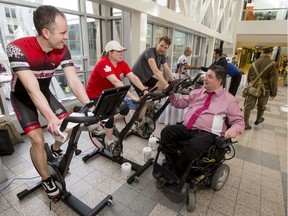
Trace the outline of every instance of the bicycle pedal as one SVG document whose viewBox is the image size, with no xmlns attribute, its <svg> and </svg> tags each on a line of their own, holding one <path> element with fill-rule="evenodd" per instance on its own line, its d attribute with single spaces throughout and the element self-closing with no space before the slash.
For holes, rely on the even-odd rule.
<svg viewBox="0 0 288 216">
<path fill-rule="evenodd" d="M 61 200 L 61 196 L 60 195 L 52 199 L 53 202 L 56 203 L 60 201 Z"/>
</svg>

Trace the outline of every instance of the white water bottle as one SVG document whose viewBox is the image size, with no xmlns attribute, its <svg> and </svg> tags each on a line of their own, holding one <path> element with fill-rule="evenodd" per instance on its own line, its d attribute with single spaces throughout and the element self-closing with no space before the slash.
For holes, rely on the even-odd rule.
<svg viewBox="0 0 288 216">
<path fill-rule="evenodd" d="M 156 148 L 157 138 L 152 135 L 151 135 L 149 139 L 149 147 L 152 149 L 150 150 L 155 150 Z"/>
<path fill-rule="evenodd" d="M 122 164 L 121 167 L 121 174 L 122 178 L 127 179 L 130 177 L 131 173 L 131 171 L 132 167 L 130 163 L 126 162 Z"/>
<path fill-rule="evenodd" d="M 144 147 L 143 150 L 143 156 L 144 162 L 147 162 L 151 157 L 151 148 L 149 147 Z"/>
</svg>

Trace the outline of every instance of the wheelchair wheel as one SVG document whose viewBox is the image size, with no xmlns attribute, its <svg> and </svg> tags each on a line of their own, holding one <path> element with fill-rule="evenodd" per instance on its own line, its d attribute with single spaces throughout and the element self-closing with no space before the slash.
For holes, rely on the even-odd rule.
<svg viewBox="0 0 288 216">
<path fill-rule="evenodd" d="M 144 119 L 141 121 L 145 121 L 144 122 L 141 126 L 135 128 L 136 131 L 139 135 L 140 136 L 146 139 L 148 139 L 155 129 L 156 125 L 155 127 L 155 122 L 153 120 L 150 116 L 151 115 L 145 115 Z"/>
<path fill-rule="evenodd" d="M 196 206 L 196 195 L 194 190 L 190 188 L 187 188 L 186 195 L 187 196 L 186 201 L 186 207 L 187 211 L 189 211 L 190 212 L 195 210 Z"/>
<path fill-rule="evenodd" d="M 216 170 L 212 178 L 211 185 L 212 189 L 214 189 L 216 191 L 220 190 L 225 184 L 228 178 L 230 172 L 230 168 L 229 166 L 225 164 L 221 164 Z"/>
</svg>

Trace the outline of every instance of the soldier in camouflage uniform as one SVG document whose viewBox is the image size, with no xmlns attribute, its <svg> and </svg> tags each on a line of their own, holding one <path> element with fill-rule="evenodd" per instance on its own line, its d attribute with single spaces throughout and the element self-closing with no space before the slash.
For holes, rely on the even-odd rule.
<svg viewBox="0 0 288 216">
<path fill-rule="evenodd" d="M 249 123 L 249 119 L 250 117 L 251 111 L 257 103 L 257 117 L 254 123 L 256 126 L 264 121 L 263 114 L 266 109 L 266 105 L 270 97 L 271 101 L 277 95 L 278 79 L 278 70 L 276 67 L 276 63 L 272 63 L 270 67 L 267 68 L 261 76 L 262 81 L 264 85 L 264 87 L 259 97 L 255 97 L 252 95 L 247 96 L 245 100 L 244 107 L 244 112 L 245 130 L 248 130 L 252 128 Z M 259 73 L 269 64 L 274 61 L 271 58 L 273 50 L 273 47 L 267 47 L 263 49 L 263 53 L 261 57 L 255 61 L 255 65 Z M 254 79 L 255 79 L 257 75 L 253 67 L 252 66 L 249 68 L 247 80 L 249 84 Z"/>
</svg>

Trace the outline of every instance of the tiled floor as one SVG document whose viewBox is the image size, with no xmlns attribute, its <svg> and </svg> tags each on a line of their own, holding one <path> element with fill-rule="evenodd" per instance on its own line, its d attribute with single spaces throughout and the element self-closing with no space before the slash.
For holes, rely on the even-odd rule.
<svg viewBox="0 0 288 216">
<path fill-rule="evenodd" d="M 287 87 L 280 86 L 278 96 L 273 100 L 269 102 L 265 117 L 265 122 L 244 133 L 241 137 L 237 138 L 238 142 L 235 146 L 236 150 L 236 157 L 226 163 L 232 168 L 226 185 L 220 191 L 216 192 L 211 189 L 205 189 L 197 190 L 196 195 L 197 206 L 195 212 L 187 212 L 185 202 L 185 193 L 173 194 L 166 190 L 160 190 L 155 187 L 155 180 L 151 174 L 151 167 L 141 175 L 138 183 L 127 184 L 121 176 L 121 166 L 99 155 L 83 164 L 81 159 L 83 154 L 73 158 L 66 180 L 68 190 L 74 195 L 84 201 L 88 206 L 93 207 L 109 194 L 113 196 L 114 205 L 105 207 L 98 215 L 106 215 L 140 216 L 148 215 L 152 216 L 161 215 L 169 216 L 202 215 L 226 215 L 241 216 L 252 215 L 275 216 L 287 215 L 287 158 L 287 114 L 288 110 L 287 97 Z M 14 155 L 1 157 L 9 180 L 0 185 L 0 216 L 29 215 L 78 215 L 61 202 L 52 205 L 49 211 L 49 201 L 42 188 L 20 201 L 16 198 L 16 194 L 39 181 L 39 178 L 22 180 L 16 178 L 32 178 L 38 175 L 30 161 L 29 151 L 30 145 L 26 137 L 24 143 L 16 145 Z M 142 151 L 148 142 L 132 135 L 124 141 L 124 156 L 138 163 L 143 164 Z M 93 148 L 86 131 L 80 137 L 79 146 L 83 151 L 90 152 Z M 252 110 L 251 123 L 255 121 L 256 110 Z M 159 124 L 155 133 L 157 136 L 164 126 Z M 46 137 L 49 144 L 53 141 L 52 137 L 47 133 Z M 241 105 L 243 106 L 243 99 L 238 96 Z M 15 179 L 7 188 L 1 190 Z"/>
</svg>

